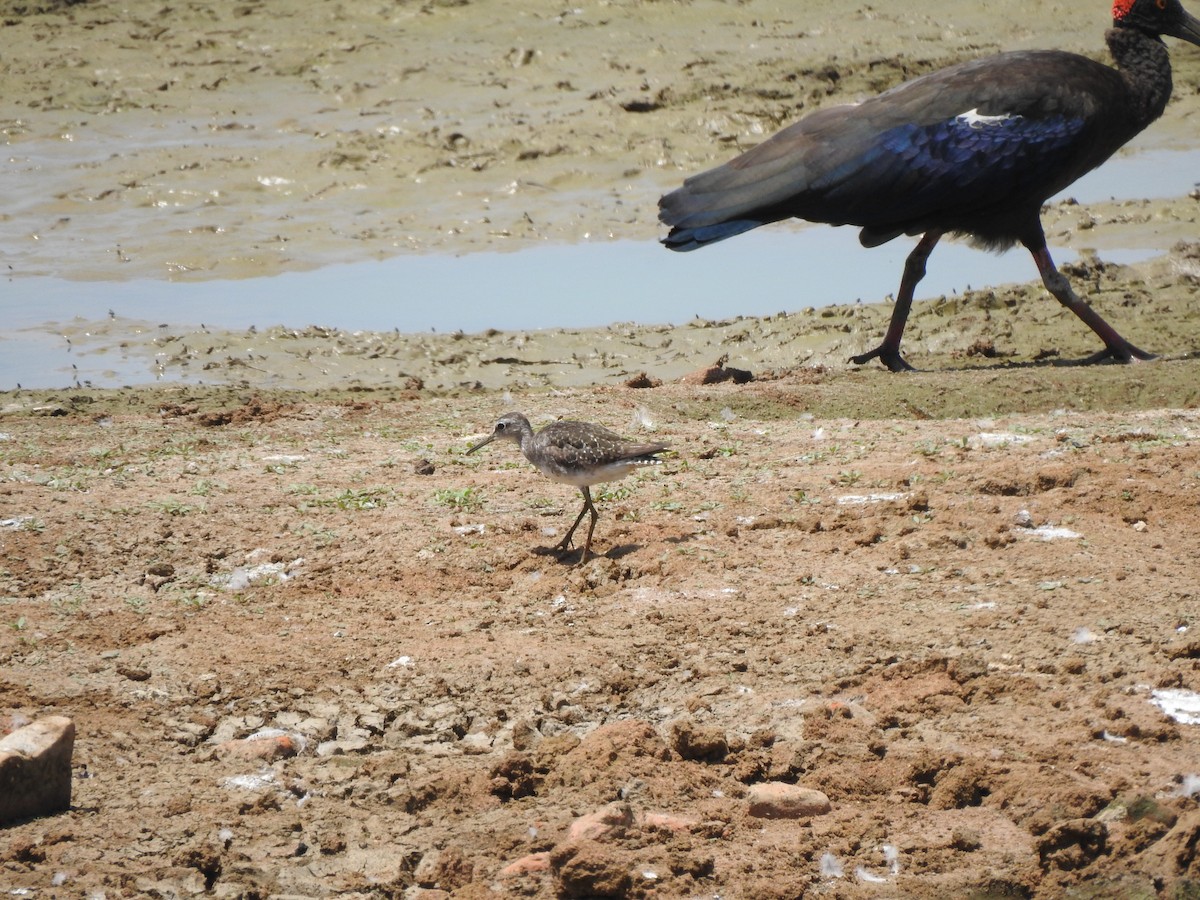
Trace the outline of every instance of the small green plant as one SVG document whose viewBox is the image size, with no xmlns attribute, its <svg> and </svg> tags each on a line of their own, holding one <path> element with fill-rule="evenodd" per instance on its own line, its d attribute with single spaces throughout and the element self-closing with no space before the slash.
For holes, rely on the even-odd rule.
<svg viewBox="0 0 1200 900">
<path fill-rule="evenodd" d="M 131 595 L 125 597 L 124 601 L 127 607 L 134 613 L 141 615 L 146 613 L 150 605 L 148 599 L 143 597 Z"/>
<path fill-rule="evenodd" d="M 434 502 L 439 505 L 462 511 L 477 509 L 482 506 L 482 500 L 476 490 L 472 486 L 459 489 L 446 488 L 438 490 L 434 496 Z"/>
<path fill-rule="evenodd" d="M 842 470 L 837 477 L 837 483 L 843 486 L 852 486 L 858 483 L 862 477 L 862 473 L 858 470 L 851 469 L 847 470 Z"/>
<path fill-rule="evenodd" d="M 184 607 L 195 610 L 201 609 L 205 606 L 209 599 L 206 594 L 199 592 L 180 593 L 175 599 Z"/>
<path fill-rule="evenodd" d="M 609 483 L 613 486 L 606 486 L 599 491 L 595 496 L 595 500 L 610 502 L 623 500 L 629 497 L 632 492 L 632 488 L 626 484 Z"/>
<path fill-rule="evenodd" d="M 326 546 L 338 538 L 338 531 L 319 525 L 303 521 L 296 524 L 290 525 L 289 529 L 292 533 L 311 537 L 319 546 Z"/>
<path fill-rule="evenodd" d="M 155 509 L 172 516 L 185 516 L 196 511 L 199 507 L 189 504 L 174 498 L 170 498 L 165 500 L 151 501 L 147 504 L 150 508 Z"/>
<path fill-rule="evenodd" d="M 391 492 L 386 488 L 366 488 L 364 489 L 347 489 L 338 494 L 332 501 L 325 504 L 346 510 L 364 510 L 382 508 L 387 505 L 387 496 Z"/>
<path fill-rule="evenodd" d="M 336 508 L 347 510 L 366 510 L 386 507 L 394 495 L 394 490 L 385 487 L 347 488 L 332 496 L 318 497 L 319 487 L 307 484 L 292 484 L 287 489 L 289 493 L 309 498 L 300 503 L 301 510 L 315 507 Z"/>
<path fill-rule="evenodd" d="M 59 491 L 86 492 L 89 488 L 88 483 L 81 477 L 53 477 L 45 482 L 45 486 L 52 490 Z"/>
<path fill-rule="evenodd" d="M 61 615 L 68 616 L 77 614 L 84 608 L 85 600 L 81 593 L 74 593 L 64 597 L 56 597 L 51 600 L 51 606 Z M 76 584 L 74 587 L 78 589 L 80 585 Z"/>
<path fill-rule="evenodd" d="M 194 496 L 206 497 L 211 496 L 214 492 L 219 491 L 223 492 L 228 490 L 228 486 L 222 483 L 206 479 L 201 479 L 192 487 L 189 493 Z"/>
</svg>

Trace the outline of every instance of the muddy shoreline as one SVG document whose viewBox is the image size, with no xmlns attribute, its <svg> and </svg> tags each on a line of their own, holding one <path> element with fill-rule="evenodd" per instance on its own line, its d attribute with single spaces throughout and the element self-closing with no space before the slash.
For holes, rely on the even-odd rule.
<svg viewBox="0 0 1200 900">
<path fill-rule="evenodd" d="M 863 311 L 805 314 L 801 299 L 780 298 L 792 314 L 777 321 L 740 320 L 736 296 L 721 320 L 679 326 L 668 335 L 655 326 L 622 326 L 614 354 L 596 352 L 613 329 L 471 334 L 445 353 L 440 339 L 340 331 L 335 299 L 318 322 L 256 323 L 279 340 L 248 340 L 240 330 L 202 331 L 170 317 L 170 283 L 250 277 L 407 253 L 511 249 L 552 241 L 654 240 L 656 198 L 685 176 L 756 142 L 787 121 L 819 106 L 852 101 L 937 66 L 1006 47 L 1060 46 L 1102 56 L 1103 16 L 1083 27 L 1038 20 L 1040 5 L 1022 2 L 1002 18 L 989 9 L 955 5 L 952 13 L 885 12 L 864 6 L 840 16 L 823 4 L 629 3 L 589 5 L 550 14 L 537 5 L 341 3 L 336 14 L 319 5 L 182 4 L 160 26 L 153 5 L 135 4 L 119 15 L 104 3 L 9 5 L 4 16 L 9 113 L 2 123 L 10 157 L 3 188 L 12 201 L 0 215 L 0 254 L 11 278 L 46 276 L 109 282 L 112 296 L 91 318 L 42 330 L 70 343 L 85 370 L 91 354 L 113 358 L 134 384 L 157 379 L 315 389 L 414 378 L 431 387 L 602 384 L 641 371 L 671 379 L 730 354 L 732 364 L 761 373 L 806 365 L 840 365 L 869 346 L 887 313 L 887 298 Z M 1182 197 L 1055 205 L 1045 219 L 1052 246 L 1096 253 L 1121 310 L 1105 313 L 1134 340 L 1172 357 L 1200 348 L 1192 251 L 1185 245 L 1197 237 L 1197 199 Z M 1066 359 L 1091 353 L 1088 336 L 1060 315 L 1038 285 L 1025 283 L 965 298 L 964 307 L 1017 306 L 1022 311 L 990 332 L 944 315 L 960 298 L 931 300 L 930 333 L 913 328 L 905 341 L 920 368 L 958 366 L 979 340 L 992 340 L 998 360 L 1029 363 L 1047 352 Z M 1200 107 L 1200 59 L 1178 47 L 1174 103 L 1138 143 L 1147 149 L 1191 146 Z M 119 307 L 123 281 L 163 279 L 164 317 L 151 323 L 109 321 L 104 310 Z M 1129 269 L 1101 264 L 1110 247 L 1158 249 L 1166 258 Z M 1014 251 L 1012 279 L 1033 274 Z M 664 355 L 642 346 L 670 341 L 676 350 Z M 846 269 L 874 264 L 863 250 Z M 65 372 L 63 386 L 91 378 Z M 336 355 L 335 367 L 310 364 Z M 847 301 L 859 295 L 848 277 Z M 1110 299 L 1088 295 L 1102 310 Z"/>
</svg>

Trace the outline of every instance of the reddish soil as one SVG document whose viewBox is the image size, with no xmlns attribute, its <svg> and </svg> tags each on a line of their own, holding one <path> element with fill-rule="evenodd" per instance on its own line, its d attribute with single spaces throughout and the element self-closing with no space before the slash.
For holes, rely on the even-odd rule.
<svg viewBox="0 0 1200 900">
<path fill-rule="evenodd" d="M 0 426 L 0 722 L 66 714 L 78 725 L 72 810 L 0 831 L 0 886 L 35 897 L 802 897 L 1193 897 L 1200 888 L 1199 728 L 1165 716 L 1151 692 L 1200 689 L 1195 519 L 1200 496 L 1200 416 L 1194 409 L 1069 410 L 1069 392 L 1040 410 L 953 419 L 929 395 L 908 415 L 856 420 L 825 414 L 826 398 L 869 389 L 888 374 L 808 372 L 766 382 L 519 394 L 513 401 L 539 426 L 559 414 L 672 444 L 666 465 L 607 487 L 591 560 L 558 559 L 549 549 L 577 512 L 578 492 L 543 479 L 506 444 L 463 456 L 505 406 L 495 394 L 254 395 L 187 389 L 4 396 Z M 831 811 L 789 820 L 751 816 L 748 791 L 775 782 L 824 792 Z M 945 396 L 995 375 L 913 376 L 911 392 Z M 1014 405 L 1030 381 L 1051 382 L 1053 368 L 1006 375 Z"/>
</svg>

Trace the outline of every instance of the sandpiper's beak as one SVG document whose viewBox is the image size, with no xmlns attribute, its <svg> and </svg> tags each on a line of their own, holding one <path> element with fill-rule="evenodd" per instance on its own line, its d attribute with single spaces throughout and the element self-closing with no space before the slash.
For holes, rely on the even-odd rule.
<svg viewBox="0 0 1200 900">
<path fill-rule="evenodd" d="M 497 435 L 495 431 L 491 435 L 469 448 L 466 452 L 467 456 L 472 453 L 495 440 Z"/>
<path fill-rule="evenodd" d="M 1171 30 L 1164 32 L 1170 36 L 1200 46 L 1200 20 L 1181 8 L 1179 17 L 1172 25 Z"/>
</svg>

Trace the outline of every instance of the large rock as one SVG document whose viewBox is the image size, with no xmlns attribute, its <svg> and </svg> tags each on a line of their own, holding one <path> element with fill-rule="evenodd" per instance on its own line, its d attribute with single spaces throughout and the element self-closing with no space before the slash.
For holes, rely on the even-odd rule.
<svg viewBox="0 0 1200 900">
<path fill-rule="evenodd" d="M 754 817 L 780 819 L 805 819 L 823 815 L 831 812 L 831 805 L 827 796 L 820 791 L 786 783 L 770 782 L 753 785 L 748 792 L 749 814 Z"/>
<path fill-rule="evenodd" d="M 72 755 L 75 733 L 74 723 L 69 718 L 56 716 L 42 719 L 17 730 L 0 740 L 0 824 L 20 819 L 50 814 L 68 809 L 71 802 Z"/>
</svg>

